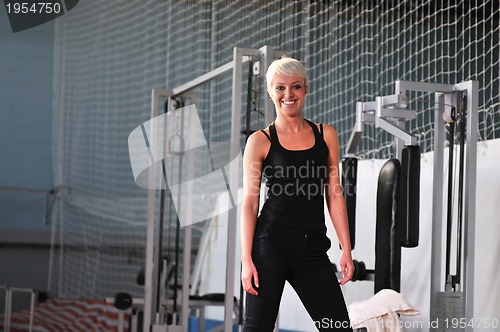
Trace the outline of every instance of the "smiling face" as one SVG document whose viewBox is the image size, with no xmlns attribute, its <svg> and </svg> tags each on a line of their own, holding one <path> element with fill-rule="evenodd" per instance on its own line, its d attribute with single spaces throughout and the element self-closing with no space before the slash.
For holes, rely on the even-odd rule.
<svg viewBox="0 0 500 332">
<path fill-rule="evenodd" d="M 281 74 L 275 74 L 269 87 L 269 94 L 275 105 L 277 113 L 280 114 L 293 117 L 302 115 L 302 110 L 307 92 L 307 87 L 304 78 L 297 76 L 292 76 Z"/>
</svg>

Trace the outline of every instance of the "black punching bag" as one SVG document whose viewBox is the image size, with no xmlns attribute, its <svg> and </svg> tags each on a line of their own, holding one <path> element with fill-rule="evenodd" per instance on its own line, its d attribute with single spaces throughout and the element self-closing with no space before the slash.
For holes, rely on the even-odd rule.
<svg viewBox="0 0 500 332">
<path fill-rule="evenodd" d="M 380 172 L 378 181 L 377 196 L 376 228 L 375 251 L 375 293 L 383 289 L 391 289 L 400 292 L 401 246 L 398 231 L 398 200 L 401 165 L 398 159 L 389 159 L 383 166 Z"/>
<path fill-rule="evenodd" d="M 418 246 L 419 240 L 419 196 L 420 174 L 420 157 L 421 155 L 419 146 L 407 146 L 402 150 L 401 165 L 401 179 L 399 203 L 399 221 L 401 244 L 404 247 L 414 247 Z"/>
</svg>

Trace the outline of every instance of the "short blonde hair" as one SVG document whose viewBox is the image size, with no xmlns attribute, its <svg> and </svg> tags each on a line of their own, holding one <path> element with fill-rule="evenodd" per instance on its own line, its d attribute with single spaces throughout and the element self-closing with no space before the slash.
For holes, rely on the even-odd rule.
<svg viewBox="0 0 500 332">
<path fill-rule="evenodd" d="M 304 65 L 299 61 L 293 58 L 289 57 L 286 55 L 272 62 L 267 71 L 266 76 L 267 89 L 269 92 L 273 78 L 276 74 L 280 74 L 290 76 L 296 76 L 300 77 L 304 79 L 304 83 L 307 88 L 308 84 L 308 80 L 306 71 Z"/>
</svg>

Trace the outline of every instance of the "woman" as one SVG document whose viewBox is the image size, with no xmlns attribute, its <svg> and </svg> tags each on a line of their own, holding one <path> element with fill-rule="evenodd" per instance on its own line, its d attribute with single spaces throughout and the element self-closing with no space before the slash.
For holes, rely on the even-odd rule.
<svg viewBox="0 0 500 332">
<path fill-rule="evenodd" d="M 244 180 L 243 187 L 244 192 L 241 216 L 241 238 L 242 286 L 247 293 L 244 331 L 272 331 L 276 320 L 285 281 L 290 282 L 319 330 L 351 330 L 346 306 L 335 274 L 326 252 L 332 243 L 327 239 L 324 212 L 325 199 L 332 222 L 342 249 L 340 264 L 342 275 L 341 286 L 349 281 L 354 273 L 345 205 L 340 185 L 338 168 L 339 158 L 339 144 L 335 128 L 325 124 L 315 124 L 303 118 L 302 110 L 308 90 L 307 76 L 302 62 L 288 57 L 284 57 L 270 64 L 266 77 L 268 92 L 276 107 L 276 120 L 264 130 L 258 131 L 249 137 L 244 153 L 243 176 Z M 259 195 L 262 174 L 267 180 L 268 194 L 259 216 Z"/>
</svg>

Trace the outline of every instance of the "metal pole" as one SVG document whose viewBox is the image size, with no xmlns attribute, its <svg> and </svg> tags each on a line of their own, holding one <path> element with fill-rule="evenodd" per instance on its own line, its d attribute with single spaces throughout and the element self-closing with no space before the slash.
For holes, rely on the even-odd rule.
<svg viewBox="0 0 500 332">
<path fill-rule="evenodd" d="M 236 231 L 237 227 L 236 223 L 237 217 L 237 206 L 233 206 L 228 212 L 227 237 L 226 277 L 225 301 L 224 328 L 224 332 L 231 332 L 233 328 L 234 294 L 235 274 Z M 233 69 L 232 106 L 231 137 L 231 141 L 230 154 L 231 158 L 237 156 L 240 152 L 240 140 L 241 122 L 242 74 L 242 52 L 240 48 L 235 47 L 233 50 L 234 65 Z M 229 178 L 229 188 L 238 188 L 238 163 L 231 163 Z"/>
<path fill-rule="evenodd" d="M 474 290 L 475 256 L 475 227 L 476 205 L 476 196 L 477 154 L 478 126 L 478 94 L 479 86 L 477 81 L 468 81 L 456 85 L 458 90 L 467 90 L 467 139 L 466 146 L 465 177 L 464 228 L 465 232 L 464 241 L 464 265 L 463 288 L 465 300 L 465 317 L 468 322 L 473 322 L 474 316 Z M 473 331 L 473 327 L 467 326 L 465 331 Z"/>
<path fill-rule="evenodd" d="M 207 73 L 202 75 L 195 79 L 177 87 L 172 90 L 172 96 L 177 96 L 189 91 L 202 84 L 232 69 L 235 65 L 234 60 L 221 66 Z M 241 62 L 246 62 L 250 60 L 246 57 L 241 59 Z"/>
<path fill-rule="evenodd" d="M 151 324 L 153 320 L 153 308 L 156 307 L 156 288 L 157 284 L 156 281 L 157 267 L 154 261 L 155 218 L 155 210 L 156 190 L 152 189 L 149 189 L 148 194 L 148 215 L 146 247 L 145 277 L 144 292 L 145 303 L 144 304 L 144 331 L 146 332 L 150 331 Z M 155 89 L 152 90 L 152 101 L 151 116 L 153 119 L 156 115 L 157 105 L 157 94 Z M 156 169 L 155 163 L 152 163 L 149 174 L 150 176 L 149 181 L 151 185 L 154 181 L 154 175 L 156 172 L 155 167 Z M 154 185 L 149 187 L 154 188 Z"/>
<path fill-rule="evenodd" d="M 443 216 L 443 185 L 444 145 L 444 121 L 441 114 L 444 110 L 444 95 L 441 93 L 436 93 L 436 107 L 434 119 L 434 154 L 433 177 L 432 223 L 432 238 L 431 253 L 430 308 L 431 322 L 435 321 L 437 310 L 437 295 L 441 290 L 442 281 L 441 277 L 442 259 L 442 238 L 443 224 L 442 220 Z"/>
<path fill-rule="evenodd" d="M 147 332 L 151 330 L 151 325 L 154 320 L 155 310 L 157 304 L 158 276 L 159 257 L 158 244 L 155 247 L 156 209 L 156 203 L 157 189 L 149 189 L 148 194 L 148 212 L 147 223 L 146 246 L 145 278 L 144 291 L 144 304 L 143 331 Z M 159 115 L 158 100 L 160 96 L 168 97 L 172 92 L 162 89 L 152 89 L 151 120 Z M 157 179 L 158 168 L 151 153 L 151 165 L 149 171 L 149 188 L 156 188 L 159 181 L 163 181 L 166 179 Z M 151 121 L 151 129 L 150 127 L 151 138 L 149 142 L 150 150 L 153 154 L 157 149 L 158 145 L 156 132 L 158 134 L 158 121 Z"/>
<path fill-rule="evenodd" d="M 191 270 L 191 258 L 192 236 L 192 225 L 186 225 L 184 228 L 183 262 L 182 287 L 182 307 L 181 311 L 182 317 L 181 325 L 184 332 L 188 332 L 189 314 L 189 300 L 191 276 L 190 272 Z M 193 182 L 189 181 L 187 184 L 186 202 L 185 206 L 186 208 L 185 215 L 187 221 L 192 220 L 193 204 Z M 192 154 L 188 154 L 187 170 L 186 171 L 188 175 L 187 178 L 192 179 L 194 175 L 194 169 L 195 161 L 193 160 L 194 156 Z M 191 146 L 195 139 L 196 135 L 196 130 L 192 121 L 189 121 L 190 126 L 188 130 L 188 139 L 190 143 L 189 146 Z"/>
</svg>

